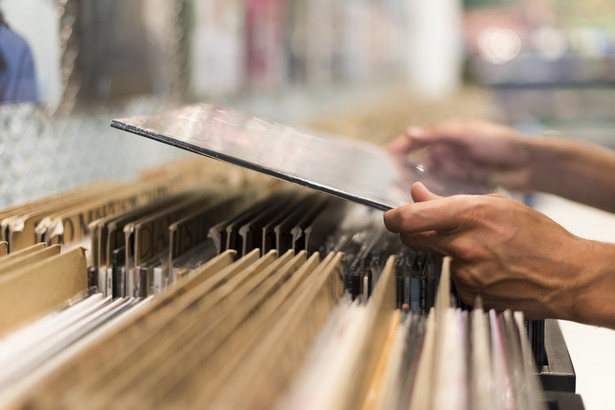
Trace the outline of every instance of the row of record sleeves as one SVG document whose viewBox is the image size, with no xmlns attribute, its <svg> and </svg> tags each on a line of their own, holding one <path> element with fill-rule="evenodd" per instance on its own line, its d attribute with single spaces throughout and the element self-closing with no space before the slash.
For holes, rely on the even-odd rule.
<svg viewBox="0 0 615 410">
<path fill-rule="evenodd" d="M 102 182 L 1 210 L 0 307 L 0 408 L 113 408 L 117 407 L 246 408 L 459 408 L 466 409 L 557 408 L 557 402 L 582 404 L 574 392 L 574 371 L 563 374 L 573 385 L 562 388 L 562 379 L 550 359 L 549 349 L 558 349 L 558 356 L 567 356 L 565 345 L 553 343 L 548 321 L 525 322 L 520 313 L 474 310 L 457 300 L 446 266 L 439 257 L 405 247 L 396 236 L 383 229 L 382 213 L 213 161 L 187 158 L 144 173 L 136 182 Z"/>
</svg>

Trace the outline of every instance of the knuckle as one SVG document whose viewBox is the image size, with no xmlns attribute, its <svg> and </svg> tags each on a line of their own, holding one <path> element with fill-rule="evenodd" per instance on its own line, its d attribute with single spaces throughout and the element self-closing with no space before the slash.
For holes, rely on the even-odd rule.
<svg viewBox="0 0 615 410">
<path fill-rule="evenodd" d="M 457 259 L 464 261 L 473 261 L 479 258 L 481 253 L 479 248 L 473 240 L 464 237 L 455 239 L 450 245 L 450 250 Z"/>
<path fill-rule="evenodd" d="M 483 275 L 475 269 L 469 268 L 463 267 L 465 268 L 459 268 L 454 270 L 454 276 L 458 289 L 462 289 L 467 292 L 478 293 L 485 288 L 485 283 Z"/>
</svg>

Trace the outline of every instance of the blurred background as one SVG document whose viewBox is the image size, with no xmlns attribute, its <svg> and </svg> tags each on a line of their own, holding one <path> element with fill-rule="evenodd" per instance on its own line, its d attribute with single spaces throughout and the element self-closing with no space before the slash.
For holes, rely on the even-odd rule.
<svg viewBox="0 0 615 410">
<path fill-rule="evenodd" d="M 0 164 L 0 207 L 18 203 L 99 179 L 133 178 L 140 171 L 185 154 L 176 149 L 109 128 L 110 119 L 150 113 L 190 103 L 203 102 L 221 104 L 284 122 L 367 140 L 382 144 L 403 132 L 406 127 L 452 118 L 483 118 L 503 122 L 528 133 L 559 135 L 563 138 L 582 138 L 615 149 L 615 8 L 612 0 L 283 0 L 0 0 Z M 580 364 L 571 345 L 571 354 L 577 367 L 579 388 L 589 410 L 615 401 L 599 384 L 600 368 L 615 370 L 615 358 L 588 358 Z M 568 209 L 558 214 L 559 223 L 583 225 L 586 210 L 538 200 L 539 210 Z M 585 363 L 593 363 L 582 375 L 578 368 Z M 602 227 L 615 226 L 609 216 L 600 215 L 610 221 Z M 596 229 L 583 232 L 591 236 Z"/>
<path fill-rule="evenodd" d="M 0 177 L 0 206 L 17 202 L 97 179 L 130 177 L 141 169 L 181 154 L 108 128 L 110 118 L 148 113 L 183 104 L 203 101 L 230 106 L 274 119 L 382 143 L 403 132 L 406 126 L 455 117 L 478 117 L 501 121 L 532 133 L 549 133 L 589 139 L 608 146 L 614 146 L 613 87 L 615 83 L 615 7 L 608 0 L 431 0 L 356 0 L 344 2 L 325 0 L 0 0 L 5 30 L 1 38 L 0 149 L 4 171 Z"/>
<path fill-rule="evenodd" d="M 612 147 L 615 111 L 611 105 L 615 73 L 615 8 L 608 0 L 435 0 L 427 2 L 414 0 L 151 0 L 0 0 L 4 24 L 11 32 L 2 36 L 0 71 L 3 85 L 0 112 L 3 175 L 0 179 L 1 206 L 96 179 L 130 177 L 141 168 L 181 154 L 108 128 L 110 118 L 141 114 L 187 103 L 204 101 L 226 105 L 285 122 L 307 124 L 313 127 L 381 143 L 401 133 L 407 124 L 420 124 L 453 117 L 479 117 L 502 121 L 532 133 L 546 132 L 590 139 Z"/>
</svg>

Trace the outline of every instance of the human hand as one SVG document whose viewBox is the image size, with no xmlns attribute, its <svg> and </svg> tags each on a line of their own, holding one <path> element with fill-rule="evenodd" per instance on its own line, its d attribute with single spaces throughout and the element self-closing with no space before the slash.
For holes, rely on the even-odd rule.
<svg viewBox="0 0 615 410">
<path fill-rule="evenodd" d="M 483 121 L 449 121 L 422 128 L 410 127 L 407 132 L 384 147 L 392 154 L 402 156 L 424 149 L 427 153 L 419 160 L 429 173 L 438 177 L 478 183 L 487 186 L 500 185 L 508 189 L 527 190 L 531 174 L 532 158 L 524 137 L 511 128 Z"/>
<path fill-rule="evenodd" d="M 386 228 L 400 235 L 402 241 L 408 246 L 452 257 L 451 272 L 459 295 L 464 302 L 472 305 L 476 296 L 480 295 L 486 307 L 501 310 L 508 308 L 525 312 L 527 319 L 551 317 L 578 320 L 577 303 L 585 293 L 587 275 L 582 275 L 586 255 L 591 254 L 589 241 L 575 236 L 547 217 L 517 201 L 497 195 L 460 195 L 448 197 L 440 197 L 430 192 L 419 182 L 412 186 L 411 192 L 415 203 L 390 210 L 383 215 Z"/>
</svg>

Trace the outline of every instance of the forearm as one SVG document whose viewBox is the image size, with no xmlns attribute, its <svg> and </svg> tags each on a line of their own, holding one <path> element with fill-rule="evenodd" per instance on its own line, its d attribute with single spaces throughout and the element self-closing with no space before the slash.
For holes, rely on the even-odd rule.
<svg viewBox="0 0 615 410">
<path fill-rule="evenodd" d="M 527 140 L 530 157 L 530 175 L 527 190 L 546 192 L 612 212 L 615 212 L 615 152 L 599 146 L 588 143 L 554 138 L 539 138 Z"/>
<path fill-rule="evenodd" d="M 572 320 L 583 323 L 607 327 L 615 329 L 615 244 L 610 244 L 587 240 L 579 251 L 578 264 L 575 264 L 579 271 L 576 278 L 569 288 L 569 306 L 562 309 L 564 314 L 562 318 Z"/>
</svg>

